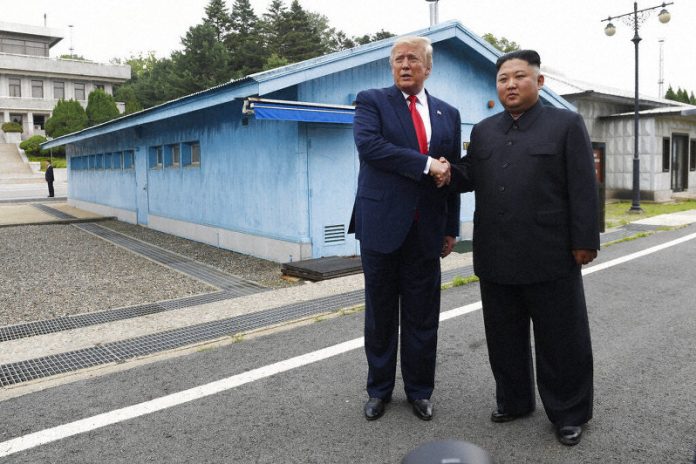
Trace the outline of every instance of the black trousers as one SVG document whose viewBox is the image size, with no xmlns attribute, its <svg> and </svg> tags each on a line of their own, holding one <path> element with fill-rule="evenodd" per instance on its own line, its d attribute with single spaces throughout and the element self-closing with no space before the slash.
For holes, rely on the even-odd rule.
<svg viewBox="0 0 696 464">
<path fill-rule="evenodd" d="M 369 396 L 386 399 L 391 397 L 395 382 L 400 319 L 401 331 L 401 369 L 406 395 L 409 400 L 429 399 L 434 389 L 435 368 L 440 304 L 440 259 L 425 257 L 417 237 L 418 223 L 414 224 L 403 245 L 393 253 L 383 254 L 361 248 L 361 256 L 365 281 L 365 348 L 368 365 L 367 391 Z"/>
<path fill-rule="evenodd" d="M 527 285 L 504 285 L 486 281 L 480 281 L 485 328 L 490 362 L 496 384 L 497 409 L 510 414 L 522 414 L 533 411 L 535 405 L 535 398 L 532 353 L 530 339 L 530 320 L 533 326 L 538 388 L 546 413 L 551 422 L 557 425 L 582 425 L 592 418 L 593 384 L 593 362 L 589 326 L 580 267 L 569 277 L 552 281 Z"/>
<path fill-rule="evenodd" d="M 54 192 L 53 181 L 47 181 L 49 194 L 49 197 L 54 197 Z"/>
</svg>

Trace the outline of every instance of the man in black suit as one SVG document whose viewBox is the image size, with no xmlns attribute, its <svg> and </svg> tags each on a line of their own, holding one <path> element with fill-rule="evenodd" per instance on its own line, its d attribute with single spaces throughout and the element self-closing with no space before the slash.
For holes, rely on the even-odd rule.
<svg viewBox="0 0 696 464">
<path fill-rule="evenodd" d="M 47 165 L 45 173 L 45 179 L 48 185 L 49 197 L 54 197 L 54 186 L 53 188 L 54 176 L 53 169 L 52 165 L 50 161 L 47 161 Z"/>
<path fill-rule="evenodd" d="M 364 408 L 365 417 L 370 421 L 380 417 L 391 398 L 395 382 L 399 328 L 401 324 L 401 368 L 406 395 L 416 415 L 425 421 L 432 418 L 431 396 L 434 384 L 440 301 L 440 258 L 448 255 L 454 246 L 459 226 L 459 195 L 442 187 L 449 176 L 449 166 L 444 159 L 454 162 L 460 158 L 460 117 L 457 109 L 429 94 L 423 86 L 432 68 L 432 46 L 426 37 L 402 37 L 392 47 L 390 61 L 395 85 L 387 88 L 366 90 L 357 94 L 354 124 L 354 137 L 360 160 L 358 186 L 351 226 L 360 242 L 362 263 L 365 281 L 365 348 L 368 364 L 367 390 L 369 398 Z"/>
<path fill-rule="evenodd" d="M 583 425 L 592 418 L 593 366 L 590 335 L 580 267 L 596 258 L 599 247 L 597 196 L 591 144 L 584 124 L 578 113 L 543 105 L 538 96 L 545 79 L 540 72 L 540 57 L 535 51 L 523 50 L 503 55 L 497 61 L 497 92 L 505 111 L 483 120 L 473 128 L 467 156 L 453 169 L 450 187 L 457 191 L 475 190 L 474 237 L 473 249 L 475 272 L 480 279 L 484 321 L 491 367 L 496 381 L 497 408 L 490 418 L 495 422 L 506 422 L 531 413 L 536 408 L 530 338 L 530 319 L 533 324 L 538 387 L 548 418 L 554 424 L 559 442 L 573 446 L 580 441 Z"/>
</svg>

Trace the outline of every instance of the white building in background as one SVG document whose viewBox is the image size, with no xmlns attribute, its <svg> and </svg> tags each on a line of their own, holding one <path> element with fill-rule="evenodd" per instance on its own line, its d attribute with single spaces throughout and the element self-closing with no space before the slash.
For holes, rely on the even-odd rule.
<svg viewBox="0 0 696 464">
<path fill-rule="evenodd" d="M 574 105 L 585 121 L 593 146 L 598 179 L 606 190 L 607 198 L 631 199 L 632 195 L 634 144 L 634 93 L 597 84 L 584 82 L 569 78 L 556 71 L 547 69 L 542 70 L 546 78 L 545 85 Z M 696 194 L 696 106 L 640 94 L 639 103 L 640 123 L 639 127 L 640 195 L 642 200 L 663 202 L 671 200 L 676 193 Z"/>
<path fill-rule="evenodd" d="M 88 94 L 99 87 L 113 96 L 114 87 L 130 79 L 131 73 L 130 66 L 105 64 L 88 61 L 51 58 L 49 54 L 51 48 L 64 38 L 59 30 L 46 27 L 24 25 L 0 22 L 0 124 L 10 121 L 21 123 L 24 129 L 22 139 L 38 134 L 44 135 L 44 126 L 59 99 L 75 99 L 86 107 Z M 119 104 L 119 110 L 123 113 L 123 104 Z"/>
</svg>

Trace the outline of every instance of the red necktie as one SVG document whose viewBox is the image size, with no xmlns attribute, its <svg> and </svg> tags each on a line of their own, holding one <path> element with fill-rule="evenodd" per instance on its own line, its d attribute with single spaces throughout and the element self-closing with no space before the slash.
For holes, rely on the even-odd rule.
<svg viewBox="0 0 696 464">
<path fill-rule="evenodd" d="M 427 154 L 428 150 L 426 130 L 422 119 L 416 107 L 417 96 L 413 95 L 408 96 L 409 104 L 409 108 L 418 140 L 420 151 L 423 154 Z"/>
</svg>

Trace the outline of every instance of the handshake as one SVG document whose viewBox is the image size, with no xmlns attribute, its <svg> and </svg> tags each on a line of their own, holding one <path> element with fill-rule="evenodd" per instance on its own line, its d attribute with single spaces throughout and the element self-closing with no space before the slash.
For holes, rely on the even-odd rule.
<svg viewBox="0 0 696 464">
<path fill-rule="evenodd" d="M 451 178 L 451 168 L 450 164 L 446 158 L 441 157 L 438 159 L 433 159 L 431 163 L 429 171 L 429 175 L 433 177 L 438 189 L 446 185 L 449 185 Z"/>
</svg>

